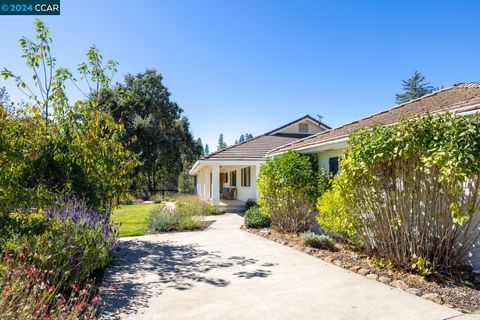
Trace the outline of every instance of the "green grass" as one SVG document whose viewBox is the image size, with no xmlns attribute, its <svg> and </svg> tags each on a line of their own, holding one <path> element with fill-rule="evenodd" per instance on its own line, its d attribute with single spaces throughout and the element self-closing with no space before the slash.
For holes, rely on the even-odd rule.
<svg viewBox="0 0 480 320">
<path fill-rule="evenodd" d="M 120 237 L 135 236 L 144 235 L 146 230 L 147 224 L 147 219 L 148 215 L 152 209 L 161 206 L 161 204 L 141 204 L 137 205 L 121 205 L 114 211 L 112 215 L 112 219 L 114 223 L 119 224 L 119 233 Z"/>
</svg>

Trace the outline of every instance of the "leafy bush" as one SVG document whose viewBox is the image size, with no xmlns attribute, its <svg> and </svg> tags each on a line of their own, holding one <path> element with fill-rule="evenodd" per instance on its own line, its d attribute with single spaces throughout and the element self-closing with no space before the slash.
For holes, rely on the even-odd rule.
<svg viewBox="0 0 480 320">
<path fill-rule="evenodd" d="M 68 199 L 45 211 L 32 211 L 28 214 L 22 215 L 38 221 L 42 219 L 35 229 L 28 228 L 28 223 L 22 223 L 13 236 L 7 240 L 5 246 L 13 252 L 17 252 L 23 247 L 27 246 L 34 254 L 33 262 L 38 268 L 47 269 L 63 270 L 64 283 L 75 283 L 82 282 L 95 271 L 106 267 L 110 261 L 117 238 L 117 232 L 110 222 L 109 218 L 93 210 L 87 209 L 82 203 L 72 199 Z M 18 214 L 12 214 L 12 221 L 9 226 L 14 227 L 18 220 L 14 217 Z"/>
<path fill-rule="evenodd" d="M 174 209 L 169 207 L 164 206 L 162 207 L 156 208 L 152 210 L 147 219 L 147 227 L 148 231 L 153 232 L 155 231 L 160 232 L 166 232 L 170 231 L 177 230 L 178 218 Z"/>
<path fill-rule="evenodd" d="M 325 190 L 328 185 L 328 177 L 325 172 L 317 170 L 317 163 L 313 157 L 293 151 L 289 151 L 272 159 L 268 159 L 265 165 L 261 166 L 259 177 L 257 184 L 260 193 L 259 202 L 263 212 L 269 215 L 272 223 L 272 227 L 279 231 L 296 233 L 304 228 L 308 219 L 313 212 L 315 207 L 315 201 Z"/>
<path fill-rule="evenodd" d="M 341 173 L 335 177 L 338 191 L 343 199 L 349 220 L 356 229 L 356 234 L 373 255 L 387 259 L 398 267 L 415 270 L 424 274 L 429 270 L 447 270 L 464 263 L 479 237 L 473 213 L 479 212 L 480 182 L 480 115 L 456 116 L 447 113 L 434 116 L 430 115 L 406 119 L 395 125 L 377 125 L 359 131 L 351 135 Z"/>
<path fill-rule="evenodd" d="M 157 204 L 160 204 L 164 199 L 160 194 L 156 194 L 151 197 L 150 196 L 150 201 L 152 201 Z"/>
<path fill-rule="evenodd" d="M 329 236 L 316 234 L 312 232 L 305 232 L 301 234 L 301 237 L 305 245 L 315 248 L 331 250 L 336 250 L 335 245 L 333 241 Z"/>
<path fill-rule="evenodd" d="M 246 227 L 251 228 L 265 228 L 270 227 L 271 222 L 269 218 L 261 212 L 261 210 L 259 206 L 251 206 L 245 213 L 244 222 Z"/>
<path fill-rule="evenodd" d="M 350 215 L 345 207 L 344 201 L 340 194 L 339 189 L 334 179 L 332 188 L 328 190 L 318 199 L 317 204 L 318 215 L 315 217 L 323 229 L 340 234 L 348 242 L 355 245 L 360 245 L 359 240 L 356 234 L 357 231 L 352 216 Z"/>
<path fill-rule="evenodd" d="M 206 210 L 205 214 L 208 215 L 220 215 L 225 213 L 225 210 L 219 205 L 210 205 L 206 207 Z"/>
<path fill-rule="evenodd" d="M 258 205 L 256 201 L 257 200 L 249 199 L 248 199 L 245 204 L 245 209 L 246 211 L 251 208 L 251 207 L 256 206 Z"/>
<path fill-rule="evenodd" d="M 151 232 L 158 232 L 179 231 L 200 229 L 202 226 L 201 217 L 198 213 L 198 209 L 192 203 L 184 201 L 185 202 L 177 202 L 175 207 L 163 206 L 152 210 L 147 219 L 147 229 Z"/>
</svg>

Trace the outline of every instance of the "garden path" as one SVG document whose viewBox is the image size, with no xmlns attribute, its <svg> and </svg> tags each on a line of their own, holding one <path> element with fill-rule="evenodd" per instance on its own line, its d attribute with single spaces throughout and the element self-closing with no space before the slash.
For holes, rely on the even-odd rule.
<svg viewBox="0 0 480 320">
<path fill-rule="evenodd" d="M 122 239 L 119 254 L 110 268 L 106 271 L 102 293 L 104 305 L 101 311 L 101 319 L 239 319 L 351 319 L 434 320 L 446 319 L 465 320 L 478 318 L 442 306 L 405 292 L 366 278 L 323 261 L 317 258 L 243 231 L 239 228 L 243 221 L 242 217 L 234 214 L 213 217 L 217 221 L 204 231 L 141 236 Z"/>
</svg>

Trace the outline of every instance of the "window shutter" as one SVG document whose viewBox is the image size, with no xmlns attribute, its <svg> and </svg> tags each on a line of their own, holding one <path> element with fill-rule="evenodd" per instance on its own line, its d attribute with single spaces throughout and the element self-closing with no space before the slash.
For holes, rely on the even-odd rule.
<svg viewBox="0 0 480 320">
<path fill-rule="evenodd" d="M 335 174 L 338 172 L 339 168 L 339 162 L 338 157 L 332 157 L 330 158 L 329 159 L 329 172 L 334 175 Z"/>
</svg>

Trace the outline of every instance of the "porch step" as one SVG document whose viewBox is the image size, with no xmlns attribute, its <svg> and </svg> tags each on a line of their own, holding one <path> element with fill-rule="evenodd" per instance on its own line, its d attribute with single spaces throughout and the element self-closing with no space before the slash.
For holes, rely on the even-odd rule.
<svg viewBox="0 0 480 320">
<path fill-rule="evenodd" d="M 241 213 L 245 212 L 245 206 L 243 205 L 229 205 L 227 206 L 222 206 L 226 213 Z"/>
</svg>

